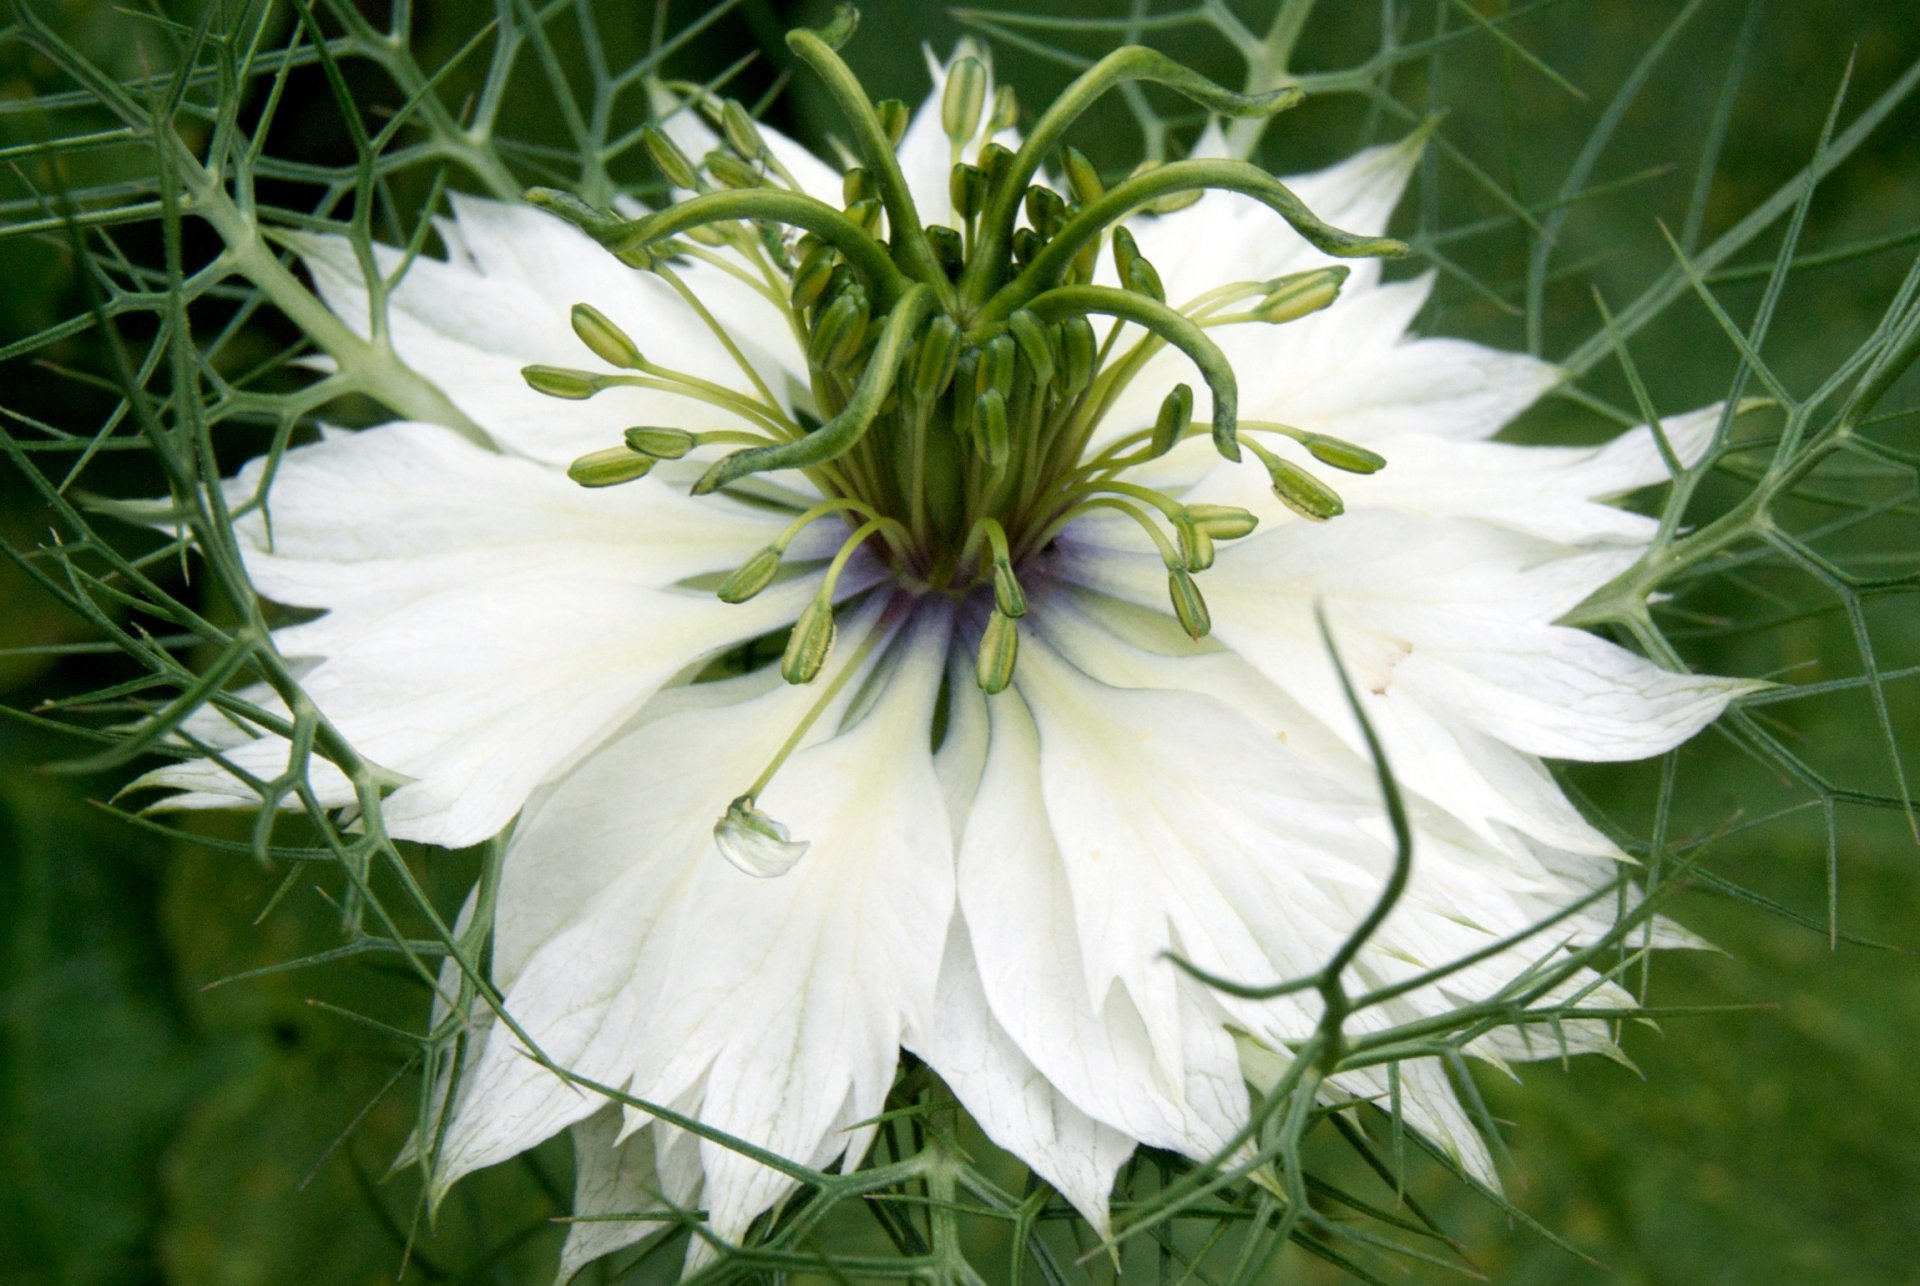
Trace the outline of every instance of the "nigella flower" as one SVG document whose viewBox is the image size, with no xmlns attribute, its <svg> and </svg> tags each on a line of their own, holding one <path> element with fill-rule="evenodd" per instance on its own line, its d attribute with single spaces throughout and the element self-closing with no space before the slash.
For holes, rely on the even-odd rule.
<svg viewBox="0 0 1920 1286">
<path fill-rule="evenodd" d="M 868 103 L 826 40 L 798 32 L 791 43 L 840 100 L 858 167 L 841 175 L 724 103 L 678 114 L 648 145 L 684 199 L 631 219 L 546 192 L 528 207 L 456 198 L 441 261 L 383 249 L 384 324 L 399 355 L 445 395 L 446 423 L 393 423 L 292 450 L 239 532 L 261 594 L 318 614 L 275 635 L 325 716 L 394 782 L 381 816 L 393 836 L 460 847 L 512 828 L 494 901 L 491 975 L 515 1024 L 491 1023 L 450 1086 L 438 1185 L 574 1130 L 578 1215 L 703 1206 L 711 1236 L 737 1239 L 791 1184 L 752 1157 L 566 1083 L 527 1053 L 810 1166 L 861 1157 L 905 1048 L 934 1068 L 985 1129 L 1103 1228 L 1114 1173 L 1139 1144 L 1206 1159 L 1226 1149 L 1320 1014 L 1313 992 L 1240 999 L 1172 963 L 1256 984 L 1319 970 L 1375 904 L 1397 858 L 1374 763 L 1316 620 L 1326 626 L 1407 802 L 1414 856 L 1407 890 L 1350 964 L 1358 985 L 1379 988 L 1481 952 L 1484 959 L 1349 1018 L 1356 1031 L 1432 1016 L 1503 986 L 1546 948 L 1488 949 L 1611 880 L 1622 855 L 1564 797 L 1542 759 L 1626 760 L 1667 751 L 1715 717 L 1741 684 L 1673 672 L 1557 621 L 1640 555 L 1654 524 L 1607 501 L 1668 476 L 1646 428 L 1594 449 L 1507 446 L 1491 437 L 1560 378 L 1537 359 L 1408 333 L 1431 279 L 1383 282 L 1377 262 L 1417 141 L 1280 183 L 1204 136 L 1195 156 L 1108 185 L 1062 136 L 1093 96 L 1128 78 L 1159 81 L 1220 114 L 1277 111 L 1291 95 L 1232 95 L 1143 49 L 1122 50 L 1090 70 L 1020 138 L 980 59 L 957 58 L 921 111 Z M 150 774 L 178 806 L 229 806 L 287 769 L 285 742 L 200 726 L 220 754 Z M 1403 1063 L 1395 1096 L 1407 1120 L 1484 1175 L 1488 1158 L 1438 1064 Z M 350 246 L 313 238 L 305 260 L 332 309 L 365 331 L 377 307 Z M 1471 1048 L 1493 1060 L 1607 1047 L 1599 1024 L 1567 1023 L 1547 1042 L 1494 1034 Z M 639 1237 L 647 1224 L 576 1223 L 567 1268 Z M 1383 1097 L 1383 1071 L 1341 1072 L 1322 1097 Z M 1664 426 L 1682 457 L 1703 445 L 1711 413 Z M 323 804 L 351 805 L 345 779 L 317 765 L 310 785 Z M 1576 940 L 1605 930 L 1610 902 L 1559 929 Z M 237 505 L 263 490 L 259 465 L 229 484 Z"/>
</svg>

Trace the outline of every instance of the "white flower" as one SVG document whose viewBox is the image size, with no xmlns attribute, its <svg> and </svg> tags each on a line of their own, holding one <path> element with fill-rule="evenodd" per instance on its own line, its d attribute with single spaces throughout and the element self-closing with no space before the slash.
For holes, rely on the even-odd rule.
<svg viewBox="0 0 1920 1286">
<path fill-rule="evenodd" d="M 1556 620 L 1640 555 L 1654 524 L 1607 501 L 1667 476 L 1645 428 L 1593 449 L 1509 446 L 1490 438 L 1560 378 L 1537 359 L 1407 333 L 1432 278 L 1384 283 L 1374 259 L 1350 260 L 1345 282 L 1265 204 L 1213 190 L 1183 210 L 1132 218 L 1139 255 L 1238 373 L 1241 464 L 1206 440 L 1215 402 L 1184 352 L 1148 345 L 1128 381 L 1114 376 L 1145 332 L 1129 324 L 1105 361 L 1111 388 L 1075 390 L 1075 309 L 1033 302 L 998 388 L 986 332 L 951 340 L 965 397 L 945 382 L 926 317 L 863 452 L 687 494 L 716 459 L 806 412 L 830 421 L 861 388 L 830 331 L 864 308 L 868 373 L 890 360 L 880 298 L 806 315 L 815 361 L 759 283 L 789 284 L 752 245 L 681 243 L 667 275 L 631 270 L 576 226 L 535 209 L 456 197 L 441 259 L 411 261 L 387 301 L 393 345 L 487 437 L 422 422 L 335 433 L 283 457 L 266 506 L 238 526 L 261 594 L 322 615 L 277 632 L 284 653 L 311 660 L 305 690 L 362 755 L 397 778 L 383 815 L 392 835 L 457 847 L 489 838 L 517 817 L 498 892 L 491 967 L 510 1013 L 553 1062 L 812 1166 L 863 1154 L 904 1046 L 932 1065 L 985 1128 L 1103 1227 L 1114 1173 L 1139 1143 L 1205 1159 L 1225 1146 L 1319 1013 L 1312 992 L 1253 1002 L 1202 985 L 1166 956 L 1251 984 L 1313 973 L 1372 907 L 1395 861 L 1377 778 L 1314 619 L 1322 610 L 1410 807 L 1416 853 L 1408 892 L 1351 966 L 1359 987 L 1384 986 L 1489 947 L 1606 883 L 1623 855 L 1568 802 L 1542 761 L 1639 759 L 1674 747 L 1715 717 L 1742 684 L 1671 672 Z M 791 1185 L 755 1160 L 562 1083 L 495 1023 L 457 1086 L 437 1182 L 443 1186 L 573 1127 L 582 1216 L 672 1202 L 706 1208 L 712 1234 L 735 1239 Z M 1412 144 L 1377 149 L 1287 183 L 1326 224 L 1378 238 L 1416 160 Z M 949 165 L 979 156 L 985 124 L 950 146 L 937 92 L 899 142 L 899 164 L 924 221 L 954 223 Z M 1536 956 L 1507 950 L 1351 1019 L 1357 1032 L 1424 1017 L 1497 990 Z M 1411 1061 L 1399 1073 L 1405 1116 L 1484 1176 L 1488 1157 L 1437 1065 Z M 348 245 L 315 239 L 305 260 L 332 309 L 365 331 L 369 291 Z M 151 773 L 177 806 L 232 805 L 252 792 L 210 759 Z M 842 177 L 769 132 L 772 170 L 839 210 Z M 285 743 L 202 728 L 240 769 L 270 779 L 286 769 Z M 803 620 L 782 662 L 712 677 L 713 659 Z M 1156 421 L 1178 442 L 1095 494 L 1075 462 L 1145 455 Z M 645 1224 L 574 1224 L 568 1268 L 641 1236 Z M 797 524 L 836 466 L 852 504 Z M 1664 426 L 1683 456 L 1702 448 L 1712 410 Z M 1151 291 L 1124 242 L 1099 280 Z M 1492 1059 L 1559 1052 L 1507 1035 L 1473 1047 Z M 881 433 L 908 434 L 917 407 L 933 416 L 922 459 Z M 696 157 L 716 141 L 685 113 L 672 130 Z M 328 804 L 351 803 L 344 779 L 316 769 L 312 786 Z M 1041 463 L 1075 421 L 1090 435 L 1076 454 Z M 1340 1094 L 1384 1094 L 1382 1073 L 1342 1076 Z M 1568 922 L 1575 938 L 1605 929 L 1605 906 Z M 1598 1026 L 1571 1024 L 1573 1049 L 1604 1047 Z M 230 484 L 236 501 L 260 489 L 258 464 Z M 1020 486 L 1068 499 L 1022 507 Z"/>
</svg>

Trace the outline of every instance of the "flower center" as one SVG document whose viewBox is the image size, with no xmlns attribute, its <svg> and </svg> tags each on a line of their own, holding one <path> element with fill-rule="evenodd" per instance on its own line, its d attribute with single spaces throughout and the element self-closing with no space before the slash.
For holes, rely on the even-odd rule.
<svg viewBox="0 0 1920 1286">
<path fill-rule="evenodd" d="M 584 302 L 572 313 L 576 334 L 620 375 L 535 366 L 524 372 L 533 388 L 568 399 L 623 385 L 672 389 L 726 410 L 752 427 L 703 432 L 644 426 L 574 464 L 571 476 L 589 487 L 627 482 L 705 445 L 733 446 L 693 485 L 695 495 L 741 486 L 757 474 L 800 470 L 821 496 L 718 589 L 723 600 L 744 602 L 773 581 L 789 543 L 812 522 L 838 516 L 849 532 L 793 630 L 781 668 L 792 683 L 818 676 L 832 645 L 834 585 L 854 550 L 870 545 L 910 591 L 960 595 L 991 590 L 993 608 L 979 648 L 978 681 L 991 694 L 1009 685 L 1026 601 L 1020 571 L 1074 519 L 1104 509 L 1131 518 L 1165 563 L 1173 612 L 1196 640 L 1209 630 L 1208 612 L 1193 576 L 1212 564 L 1216 542 L 1249 535 L 1258 520 L 1243 508 L 1189 503 L 1125 475 L 1202 432 L 1229 461 L 1249 451 L 1268 469 L 1276 496 L 1302 516 L 1325 521 L 1343 508 L 1332 488 L 1261 441 L 1290 437 L 1323 465 L 1370 473 L 1385 461 L 1349 443 L 1273 423 L 1238 420 L 1235 372 L 1207 332 L 1220 324 L 1289 322 L 1332 304 L 1348 269 L 1335 266 L 1217 288 L 1175 307 L 1122 221 L 1141 210 L 1171 208 L 1217 188 L 1262 201 L 1320 249 L 1339 256 L 1404 254 L 1401 243 L 1342 232 L 1319 221 L 1281 182 L 1247 162 L 1200 159 L 1145 168 L 1109 189 L 1085 156 L 1061 143 L 1067 127 L 1104 91 L 1131 80 L 1160 83 L 1218 113 L 1248 117 L 1293 105 L 1297 91 L 1236 95 L 1145 48 L 1120 49 L 1087 72 L 1041 115 L 1018 151 L 990 142 L 962 160 L 977 136 L 1010 128 L 1017 112 L 1004 92 L 988 112 L 985 67 L 969 56 L 950 67 L 941 112 L 954 157 L 949 189 L 957 227 L 923 223 L 894 155 L 908 118 L 899 102 L 871 103 L 834 50 L 852 26 L 790 34 L 789 46 L 823 78 L 846 118 L 860 165 L 846 173 L 838 206 L 799 190 L 738 102 L 696 99 L 723 141 L 697 164 L 657 129 L 645 133 L 648 149 L 668 180 L 694 196 L 638 220 L 621 219 L 546 189 L 530 198 L 581 225 L 631 267 L 659 275 L 704 319 L 757 388 L 752 396 L 651 363 L 615 323 Z M 790 417 L 675 269 L 702 260 L 747 281 L 778 309 L 805 351 L 815 415 Z M 1170 345 L 1192 361 L 1211 394 L 1209 419 L 1195 421 L 1193 388 L 1182 382 L 1166 393 L 1153 424 L 1108 425 L 1112 407 L 1152 357 Z M 1059 146 L 1067 193 L 1035 180 Z M 1101 246 L 1109 244 L 1120 285 L 1093 284 Z"/>
</svg>

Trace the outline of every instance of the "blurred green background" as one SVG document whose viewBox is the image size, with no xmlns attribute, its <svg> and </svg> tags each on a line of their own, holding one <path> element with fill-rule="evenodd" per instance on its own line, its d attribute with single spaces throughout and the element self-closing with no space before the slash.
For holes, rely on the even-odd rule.
<svg viewBox="0 0 1920 1286">
<path fill-rule="evenodd" d="M 397 1046 L 313 1003 L 336 1004 L 417 1024 L 424 1001 L 375 965 L 302 970 L 206 990 L 212 981 L 327 946 L 338 920 L 323 895 L 302 889 L 256 925 L 280 873 L 147 833 L 97 808 L 125 779 L 43 772 L 79 747 L 26 723 L 0 722 L 0 1280 L 25 1282 L 342 1283 L 393 1280 L 412 1215 L 412 1188 L 380 1179 L 408 1125 L 410 1083 L 394 1086 Z M 1920 1283 L 1920 965 L 1912 953 L 1829 946 L 1824 933 L 1737 901 L 1691 893 L 1675 914 L 1723 950 L 1660 958 L 1648 994 L 1653 1004 L 1753 1006 L 1629 1032 L 1636 1072 L 1597 1060 L 1526 1068 L 1524 1086 L 1481 1078 L 1514 1152 L 1504 1178 L 1513 1200 L 1595 1260 L 1577 1259 L 1430 1173 L 1419 1193 L 1498 1283 Z M 1681 6 L 1658 0 L 1568 0 L 1530 7 L 1510 30 L 1581 97 L 1486 35 L 1399 74 L 1401 101 L 1447 112 L 1442 134 L 1524 204 L 1547 203 L 1614 93 Z M 1556 262 L 1576 269 L 1549 290 L 1545 353 L 1560 354 L 1593 331 L 1592 282 L 1617 306 L 1667 263 L 1655 220 L 1681 223 L 1746 4 L 1706 2 L 1658 66 L 1596 170 L 1595 182 L 1630 178 L 1569 218 Z M 1832 94 L 1857 55 L 1843 122 L 1920 58 L 1920 14 L 1912 0 L 1763 5 L 1705 218 L 1710 238 L 1770 193 L 1810 156 Z M 564 1144 L 462 1185 L 412 1260 L 421 1280 L 540 1281 L 559 1238 L 549 1218 L 572 1183 Z M 1789 388 L 1809 389 L 1857 345 L 1905 271 L 1910 247 L 1797 276 L 1767 351 Z M 1914 230 L 1920 205 L 1920 112 L 1907 103 L 1822 190 L 1806 238 L 1812 249 Z M 1909 948 L 1919 943 L 1920 849 L 1897 813 L 1842 807 L 1837 817 L 1842 929 Z M 17 708 L 112 681 L 115 659 L 41 652 L 88 638 L 9 562 L 0 565 L 0 701 Z M 1712 869 L 1819 922 L 1826 917 L 1825 825 L 1809 810 L 1714 841 Z M 1859 672 L 1844 621 L 1830 613 L 1688 644 L 1701 668 L 1803 681 Z M 1685 410 L 1721 396 L 1736 356 L 1696 305 L 1682 304 L 1635 342 L 1634 353 L 1662 410 Z M 963 28 L 935 5 L 874 3 L 848 56 L 875 96 L 923 94 L 922 40 L 944 53 Z M 1774 708 L 1801 753 L 1836 780 L 1885 793 L 1895 785 L 1862 698 L 1844 697 Z M 1710 734 L 1681 756 L 1679 835 L 1691 837 L 1795 795 Z M 1281 172 L 1314 167 L 1399 128 L 1361 99 L 1329 97 L 1276 124 L 1261 157 Z M 59 247 L 6 242 L 0 254 L 0 343 L 85 307 Z M 674 70 L 700 77 L 823 12 L 821 4 L 742 4 L 687 46 Z M 1379 35 L 1375 4 L 1327 0 L 1307 29 L 1298 68 L 1344 67 L 1369 55 Z M 104 2 L 41 5 L 89 53 L 132 77 L 142 64 L 137 20 Z M 1423 327 L 1519 347 L 1522 320 L 1449 277 Z M 1528 243 L 1510 224 L 1444 243 L 1451 260 L 1502 295 L 1515 295 Z M 345 152 L 316 77 L 293 77 L 285 150 L 335 161 Z M 488 0 L 439 0 L 418 14 L 421 62 L 436 66 L 494 11 Z M 1643 834 L 1656 778 L 1641 769 L 1576 774 L 1600 810 Z M 1498 213 L 1455 168 L 1441 167 L 1403 211 L 1412 232 L 1421 200 L 1445 229 Z M 17 361 L 0 370 L 0 405 L 57 420 L 73 386 L 45 366 Z M 1869 604 L 1885 668 L 1920 665 L 1920 613 L 1908 598 Z M 995 62 L 1031 107 L 1072 74 L 1043 53 L 1000 43 Z M 17 548 L 40 541 L 49 520 L 16 476 L 0 471 L 0 535 Z M 1076 140 L 1110 169 L 1137 157 L 1140 136 L 1118 106 L 1090 120 Z M 830 123 L 817 91 L 797 82 L 772 107 L 769 119 L 817 143 Z M 1168 28 L 1155 43 L 1230 81 L 1239 73 L 1214 34 Z M 13 45 L 0 55 L 0 99 L 45 92 L 47 69 Z M 1500 1 L 1406 5 L 1419 32 L 1507 12 Z M 1920 682 L 1905 677 L 1885 688 L 1911 759 L 1920 758 Z M 1535 435 L 1580 431 L 1563 402 L 1524 426 Z M 771 89 L 785 56 L 770 53 L 742 75 L 747 89 Z M 1750 316 L 1761 282 L 1723 285 L 1733 316 Z M 450 899 L 472 868 L 451 857 L 430 868 Z M 647 22 L 636 6 L 609 46 L 639 49 Z M 1288 1259 L 1275 1280 L 1330 1279 L 1324 1266 Z M 1907 510 L 1890 538 L 1920 549 L 1920 522 Z M 529 100 L 508 110 L 536 134 L 547 105 Z M 1103 48 L 1099 37 L 1034 33 L 1085 53 Z M 1117 7 L 1080 1 L 1047 13 L 1111 16 Z M 1753 602 L 1729 591 L 1715 609 L 1746 620 Z M 1622 402 L 1625 385 L 1609 370 L 1593 386 Z M 147 494 L 133 463 L 108 479 Z M 1765 238 L 1739 260 L 1764 263 L 1776 242 Z M 1234 4 L 1258 28 L 1272 6 Z M 671 25 L 692 21 L 700 6 L 678 4 Z M 1443 1279 L 1416 1264 L 1407 1280 Z M 55 355 L 84 366 L 84 347 Z"/>
</svg>

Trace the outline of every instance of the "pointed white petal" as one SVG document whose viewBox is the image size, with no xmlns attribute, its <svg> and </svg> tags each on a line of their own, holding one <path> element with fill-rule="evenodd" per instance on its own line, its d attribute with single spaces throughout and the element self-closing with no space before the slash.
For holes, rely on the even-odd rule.
<svg viewBox="0 0 1920 1286">
<path fill-rule="evenodd" d="M 979 972 L 965 928 L 957 925 L 949 935 L 933 1017 L 907 1034 L 906 1045 L 933 1067 L 991 1139 L 1024 1161 L 1063 1194 L 1103 1237 L 1109 1230 L 1109 1197 L 1117 1171 L 1133 1152 L 1135 1142 L 1125 1134 L 1097 1122 L 1075 1107 L 1026 1057 L 991 1012 L 979 978 Z"/>
<path fill-rule="evenodd" d="M 1355 747 L 1359 739 L 1313 619 L 1314 604 L 1323 604 L 1347 666 L 1405 787 L 1445 807 L 1496 843 L 1498 823 L 1572 851 L 1610 853 L 1613 849 L 1567 805 L 1528 747 L 1550 745 L 1556 757 L 1597 757 L 1634 722 L 1635 756 L 1678 743 L 1750 685 L 1688 676 L 1657 677 L 1650 666 L 1613 645 L 1550 624 L 1633 555 L 1563 557 L 1553 548 L 1478 523 L 1416 519 L 1376 511 L 1350 514 L 1324 526 L 1287 526 L 1228 546 L 1205 578 L 1215 641 L 1233 649 Z M 1147 605 L 1164 596 L 1164 573 L 1151 557 L 1090 552 L 1065 569 L 1073 577 Z M 1581 704 L 1554 713 L 1541 704 L 1580 692 Z M 1498 653 L 1498 660 L 1475 662 L 1481 649 Z"/>
<path fill-rule="evenodd" d="M 816 741 L 789 759 L 761 798 L 814 845 L 806 861 L 775 882 L 734 871 L 713 849 L 710 826 L 819 693 L 785 686 L 738 691 L 746 700 L 663 716 L 580 769 L 521 825 L 510 860 L 528 854 L 522 887 L 578 861 L 604 879 L 626 860 L 630 869 L 599 895 L 573 886 L 541 923 L 573 918 L 532 949 L 507 995 L 507 1005 L 555 1060 L 654 1102 L 686 1102 L 688 1113 L 717 1129 L 808 1164 L 822 1165 L 851 1144 L 846 1128 L 877 1111 L 891 1082 L 901 1031 L 931 1008 L 942 936 L 952 911 L 950 834 L 928 748 L 928 722 L 946 651 L 939 627 L 922 623 L 895 645 L 869 706 L 854 724 L 832 735 L 855 681 L 817 723 Z M 447 1176 L 512 1155 L 593 1107 L 531 1065 L 508 1036 L 496 1033 L 474 1071 L 449 1138 Z M 699 1144 L 711 1228 L 734 1237 L 790 1185 L 785 1177 L 710 1140 Z M 871 621 L 848 626 L 840 648 L 856 655 Z"/>
<path fill-rule="evenodd" d="M 493 943 L 493 979 L 516 1021 L 551 1059 L 592 1080 L 624 1086 L 635 1074 L 642 1029 L 654 1008 L 689 890 L 707 866 L 731 871 L 713 849 L 711 825 L 775 753 L 820 693 L 784 683 L 769 670 L 730 680 L 673 690 L 651 702 L 640 723 L 591 757 L 532 805 L 517 827 L 503 865 Z M 464 1174 L 521 1152 L 598 1108 L 594 1098 L 566 1085 L 531 1060 L 514 1034 L 497 1028 L 489 1036 L 462 1083 L 459 1111 L 448 1133 L 439 1179 L 443 1187 Z M 843 627 L 843 658 L 852 658 L 875 626 L 871 608 Z"/>
<path fill-rule="evenodd" d="M 618 443 L 622 429 L 638 423 L 694 428 L 754 427 L 735 413 L 670 392 L 617 387 L 585 401 L 561 403 L 526 386 L 520 370 L 533 363 L 609 372 L 570 329 L 573 304 L 592 303 L 629 334 L 649 359 L 752 396 L 753 387 L 699 316 L 660 278 L 628 269 L 571 224 L 529 207 L 464 198 L 455 205 L 463 253 L 448 261 L 406 256 L 389 247 L 375 246 L 375 267 L 393 283 L 386 299 L 388 327 L 398 356 L 508 450 L 560 467 L 584 453 Z M 711 272 L 699 282 L 703 295 L 729 307 L 730 329 L 756 356 L 755 365 L 779 387 L 803 365 L 777 309 Z M 344 238 L 307 237 L 298 249 L 327 305 L 360 334 L 369 334 L 370 300 L 361 263 Z"/>
<path fill-rule="evenodd" d="M 1065 855 L 1053 837 L 1054 818 L 1040 787 L 1040 737 L 1023 700 L 1011 690 L 988 703 L 992 732 L 986 766 L 960 854 L 960 897 L 991 1012 L 1027 1057 L 1080 1111 L 1142 1142 L 1203 1158 L 1219 1150 L 1245 1116 L 1246 1104 L 1231 1040 L 1222 1028 L 1188 1020 L 1202 1004 L 1167 963 L 1155 960 L 1155 941 L 1119 944 L 1118 960 L 1092 960 L 1082 942 L 1081 918 Z M 1138 977 L 1165 1002 L 1140 1005 L 1127 985 L 1089 992 L 1089 973 Z M 1164 890 L 1118 888 L 1113 896 L 1151 900 Z M 1023 681 L 1036 648 L 1025 648 L 1017 680 Z"/>
<path fill-rule="evenodd" d="M 661 1127 L 648 1128 L 622 1138 L 621 1117 L 618 1107 L 606 1106 L 572 1127 L 575 1180 L 573 1208 L 555 1282 L 562 1286 L 590 1262 L 630 1246 L 659 1231 L 662 1224 L 639 1216 L 675 1209 L 692 1214 L 697 1206 L 700 1178 L 697 1160 L 691 1148 L 663 1146 Z"/>
<path fill-rule="evenodd" d="M 250 571 L 264 594 L 328 614 L 275 635 L 283 653 L 323 658 L 303 679 L 306 693 L 362 757 L 404 784 L 386 801 L 384 819 L 394 835 L 457 846 L 497 832 L 536 788 L 616 729 L 664 682 L 701 657 L 790 621 L 810 591 L 804 578 L 776 586 L 748 604 L 733 606 L 665 582 L 696 573 L 728 570 L 770 539 L 780 519 L 724 503 L 707 506 L 644 483 L 603 493 L 587 492 L 550 470 L 487 452 L 434 425 L 399 425 L 328 439 L 284 456 L 267 509 L 239 523 Z M 279 738 L 264 737 L 227 752 L 233 763 L 267 780 L 285 772 L 289 749 Z M 145 783 L 218 795 L 219 766 L 198 764 L 160 770 Z M 347 802 L 346 779 L 320 769 L 324 802 Z M 230 487 L 236 499 L 254 494 L 257 476 L 247 472 Z"/>
</svg>

